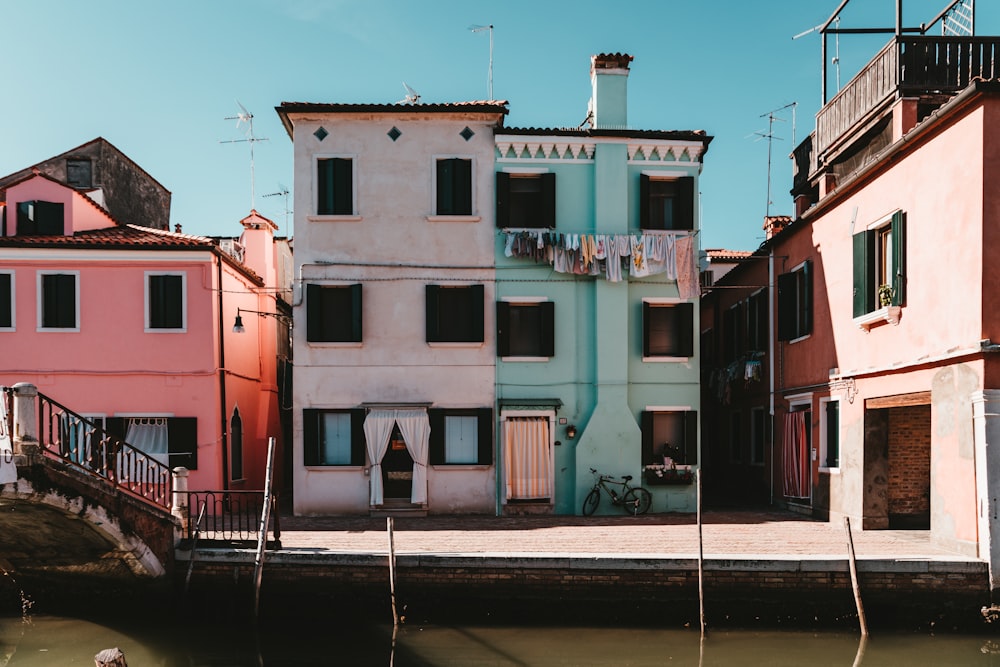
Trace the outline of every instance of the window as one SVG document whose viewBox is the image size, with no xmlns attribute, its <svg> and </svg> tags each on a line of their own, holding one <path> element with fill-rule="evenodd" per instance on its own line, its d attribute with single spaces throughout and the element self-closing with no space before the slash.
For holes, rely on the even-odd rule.
<svg viewBox="0 0 1000 667">
<path fill-rule="evenodd" d="M 484 342 L 484 286 L 480 285 L 456 286 L 426 285 L 426 339 L 427 343 L 448 342 Z"/>
<path fill-rule="evenodd" d="M 494 423 L 492 408 L 464 409 L 428 409 L 428 418 L 430 426 L 429 447 L 429 460 L 432 465 L 491 465 L 493 461 L 493 441 Z"/>
<path fill-rule="evenodd" d="M 643 329 L 643 358 L 659 357 L 674 358 L 685 358 L 693 356 L 694 352 L 693 342 L 694 312 L 693 304 L 684 302 L 663 303 L 644 301 L 642 305 Z"/>
<path fill-rule="evenodd" d="M 640 173 L 640 228 L 652 230 L 690 230 L 694 228 L 694 177 L 673 178 L 669 179 Z"/>
<path fill-rule="evenodd" d="M 106 419 L 108 433 L 159 459 L 163 458 L 163 452 L 166 452 L 166 464 L 171 468 L 182 466 L 190 470 L 196 470 L 198 466 L 197 417 L 134 417 L 110 417 Z M 165 430 L 166 442 L 161 441 Z"/>
<path fill-rule="evenodd" d="M 742 463 L 743 459 L 743 431 L 741 413 L 735 410 L 730 416 L 730 427 L 729 431 L 730 451 L 729 460 L 733 463 Z"/>
<path fill-rule="evenodd" d="M 751 440 L 750 463 L 753 465 L 763 465 L 765 461 L 765 452 L 766 450 L 768 415 L 764 407 L 756 407 L 750 409 L 750 432 Z"/>
<path fill-rule="evenodd" d="M 307 409 L 303 411 L 303 460 L 305 466 L 363 466 L 365 462 L 365 439 L 363 427 L 365 418 L 365 409 L 334 410 Z"/>
<path fill-rule="evenodd" d="M 319 158 L 317 162 L 317 207 L 316 211 L 318 215 L 350 215 L 354 214 L 353 193 L 353 160 L 349 158 Z"/>
<path fill-rule="evenodd" d="M 820 399 L 821 409 L 821 424 L 820 429 L 821 439 L 821 466 L 826 468 L 833 469 L 839 468 L 839 399 Z"/>
<path fill-rule="evenodd" d="M 308 284 L 306 290 L 307 327 L 306 338 L 307 342 L 362 342 L 362 315 L 361 284 L 336 286 Z"/>
<path fill-rule="evenodd" d="M 663 464 L 663 457 L 668 455 L 677 465 L 696 465 L 698 461 L 698 418 L 697 411 L 681 409 L 664 409 L 660 410 L 646 410 L 641 413 L 642 451 L 642 465 L 655 464 Z"/>
<path fill-rule="evenodd" d="M 730 363 L 736 360 L 744 350 L 743 336 L 744 332 L 743 303 L 737 303 L 728 308 L 723 314 L 723 355 L 725 363 Z"/>
<path fill-rule="evenodd" d="M 78 289 L 78 272 L 54 273 L 45 273 L 39 272 L 39 301 L 40 329 L 71 329 L 75 330 L 79 328 L 78 315 L 79 296 Z"/>
<path fill-rule="evenodd" d="M 859 317 L 888 305 L 901 306 L 905 301 L 905 213 L 898 211 L 882 224 L 853 235 L 853 317 Z M 878 296 L 882 285 L 891 287 L 891 297 L 888 303 L 882 304 Z"/>
<path fill-rule="evenodd" d="M 70 187 L 86 189 L 91 188 L 93 183 L 92 174 L 92 162 L 88 159 L 66 159 L 66 182 Z"/>
<path fill-rule="evenodd" d="M 786 341 L 796 339 L 811 334 L 812 320 L 812 292 L 811 261 L 806 261 L 791 272 L 777 276 L 778 339 Z"/>
<path fill-rule="evenodd" d="M 13 330 L 15 327 L 15 304 L 14 275 L 13 271 L 0 271 L 0 330 Z"/>
<path fill-rule="evenodd" d="M 236 480 L 240 480 L 244 478 L 243 465 L 243 428 L 242 419 L 238 408 L 234 408 L 230 426 L 230 457 L 231 479 Z"/>
<path fill-rule="evenodd" d="M 145 326 L 146 330 L 186 330 L 185 311 L 185 287 L 186 277 L 184 273 L 156 273 L 146 272 L 146 317 Z"/>
<path fill-rule="evenodd" d="M 64 207 L 62 203 L 56 203 L 41 201 L 18 202 L 17 209 L 17 235 L 64 235 Z"/>
<path fill-rule="evenodd" d="M 436 160 L 436 215 L 472 215 L 472 163 L 471 159 L 455 158 L 445 158 Z"/>
<path fill-rule="evenodd" d="M 496 225 L 500 228 L 552 228 L 556 226 L 555 173 L 526 173 L 496 172 Z"/>
<path fill-rule="evenodd" d="M 769 328 L 768 315 L 767 290 L 763 289 L 751 295 L 747 303 L 747 346 L 749 350 L 761 352 L 768 349 L 768 332 Z"/>
<path fill-rule="evenodd" d="M 546 358 L 554 356 L 554 303 L 550 301 L 522 302 L 499 301 L 496 305 L 497 313 L 497 352 L 499 357 L 523 357 Z"/>
</svg>

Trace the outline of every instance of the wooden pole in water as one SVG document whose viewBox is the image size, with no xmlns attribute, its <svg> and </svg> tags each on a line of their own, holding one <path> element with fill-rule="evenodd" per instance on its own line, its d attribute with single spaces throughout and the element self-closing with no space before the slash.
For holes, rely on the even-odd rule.
<svg viewBox="0 0 1000 667">
<path fill-rule="evenodd" d="M 849 517 L 844 516 L 845 528 L 847 534 L 849 557 L 849 564 L 853 590 L 858 614 L 861 633 L 864 638 L 868 636 L 868 631 L 865 614 L 860 594 L 855 554 L 850 524 Z"/>
<path fill-rule="evenodd" d="M 699 551 L 698 562 L 698 577 L 699 599 L 701 637 L 704 638 L 706 630 L 704 604 L 703 581 L 703 547 L 702 524 L 702 497 L 701 470 L 699 466 L 696 472 L 697 488 L 697 519 Z"/>
<path fill-rule="evenodd" d="M 127 665 L 124 654 L 118 647 L 105 649 L 95 655 L 95 667 L 127 667 Z"/>
<path fill-rule="evenodd" d="M 257 619 L 259 609 L 260 591 L 262 576 L 262 571 L 264 563 L 272 495 L 273 479 L 273 472 L 275 441 L 275 437 L 269 437 L 262 514 L 259 529 L 257 550 L 255 562 L 254 581 L 254 604 L 253 611 L 254 619 Z"/>
<path fill-rule="evenodd" d="M 393 521 L 392 517 L 387 517 L 387 528 L 389 552 L 389 576 L 391 605 L 393 618 L 394 628 L 399 626 L 399 616 L 397 611 L 395 589 L 396 578 L 395 569 L 395 559 L 393 535 Z"/>
</svg>

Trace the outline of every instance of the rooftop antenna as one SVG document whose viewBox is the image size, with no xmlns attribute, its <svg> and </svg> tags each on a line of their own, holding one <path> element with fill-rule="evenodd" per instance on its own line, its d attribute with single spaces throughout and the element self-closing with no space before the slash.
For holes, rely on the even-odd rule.
<svg viewBox="0 0 1000 667">
<path fill-rule="evenodd" d="M 283 213 L 284 217 L 285 229 L 288 230 L 288 217 L 291 211 L 288 208 L 288 199 L 289 191 L 287 187 L 280 183 L 278 183 L 279 190 L 262 196 L 266 198 L 277 196 L 283 196 L 284 208 Z"/>
<path fill-rule="evenodd" d="M 246 109 L 238 100 L 235 101 L 241 111 L 235 116 L 226 117 L 225 120 L 236 120 L 238 130 L 244 123 L 248 126 L 244 131 L 245 139 L 219 141 L 222 143 L 249 143 L 250 147 L 250 170 L 251 192 L 251 210 L 255 209 L 255 186 L 254 163 L 254 144 L 261 141 L 267 141 L 267 138 L 260 138 L 255 136 L 253 128 L 253 114 Z"/>
<path fill-rule="evenodd" d="M 772 143 L 775 139 L 782 140 L 781 137 L 775 136 L 773 132 L 773 124 L 775 121 L 786 122 L 776 114 L 782 111 L 791 108 L 793 117 L 792 132 L 792 140 L 793 146 L 795 139 L 795 110 L 797 106 L 797 102 L 793 102 L 780 107 L 760 115 L 760 118 L 767 117 L 769 124 L 766 133 L 762 131 L 752 133 L 758 137 L 757 141 L 767 138 L 768 144 L 767 190 L 766 212 L 765 216 L 770 216 L 771 194 Z"/>
<path fill-rule="evenodd" d="M 490 101 L 494 100 L 493 89 L 493 51 L 494 45 L 493 32 L 494 28 L 493 23 L 485 26 L 479 25 L 474 25 L 469 28 L 473 33 L 477 33 L 489 30 L 489 36 L 490 40 L 489 49 L 488 86 L 488 98 Z"/>
<path fill-rule="evenodd" d="M 840 19 L 839 15 L 834 17 L 833 21 L 836 25 L 836 29 L 831 32 L 835 32 L 835 54 L 831 61 L 836 67 L 837 92 L 841 89 L 840 67 L 839 44 L 839 33 Z M 819 24 L 793 36 L 791 40 L 796 40 L 812 33 L 823 29 L 824 24 Z"/>
<path fill-rule="evenodd" d="M 405 82 L 401 82 L 406 92 L 405 98 L 397 103 L 400 104 L 407 103 L 412 104 L 416 104 L 420 99 L 420 94 L 412 88 Z"/>
</svg>

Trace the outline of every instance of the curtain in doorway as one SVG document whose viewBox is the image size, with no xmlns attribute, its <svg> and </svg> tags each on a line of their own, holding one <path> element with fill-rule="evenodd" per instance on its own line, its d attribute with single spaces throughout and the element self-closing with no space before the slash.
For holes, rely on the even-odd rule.
<svg viewBox="0 0 1000 667">
<path fill-rule="evenodd" d="M 398 425 L 409 453 L 414 462 L 412 482 L 411 503 L 422 504 L 427 502 L 427 475 L 428 445 L 430 430 L 429 421 L 426 410 L 396 410 L 395 415 L 395 421 Z"/>
<path fill-rule="evenodd" d="M 370 495 L 370 504 L 374 506 L 383 504 L 383 489 L 381 461 L 386 452 L 395 422 L 395 410 L 371 410 L 366 417 L 364 427 L 368 457 L 372 464 L 369 473 Z"/>
<path fill-rule="evenodd" d="M 809 496 L 810 481 L 809 454 L 807 450 L 806 419 L 807 411 L 787 412 L 784 421 L 782 452 L 782 492 L 785 497 L 796 498 L 805 498 Z"/>
<path fill-rule="evenodd" d="M 534 499 L 551 498 L 553 473 L 549 437 L 548 418 L 527 417 L 525 418 L 508 418 L 505 422 L 505 441 L 504 454 L 506 499 Z"/>
<path fill-rule="evenodd" d="M 168 447 L 168 429 L 167 418 L 133 418 L 127 420 L 127 428 L 125 436 L 125 442 L 166 466 L 169 466 Z"/>
</svg>

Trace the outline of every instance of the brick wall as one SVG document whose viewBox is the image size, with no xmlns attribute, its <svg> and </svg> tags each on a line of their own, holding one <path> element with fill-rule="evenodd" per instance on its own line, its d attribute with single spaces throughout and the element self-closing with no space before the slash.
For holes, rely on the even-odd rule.
<svg viewBox="0 0 1000 667">
<path fill-rule="evenodd" d="M 890 517 L 915 517 L 929 516 L 930 505 L 931 410 L 929 404 L 888 409 L 888 442 L 889 455 L 888 510 Z"/>
</svg>

